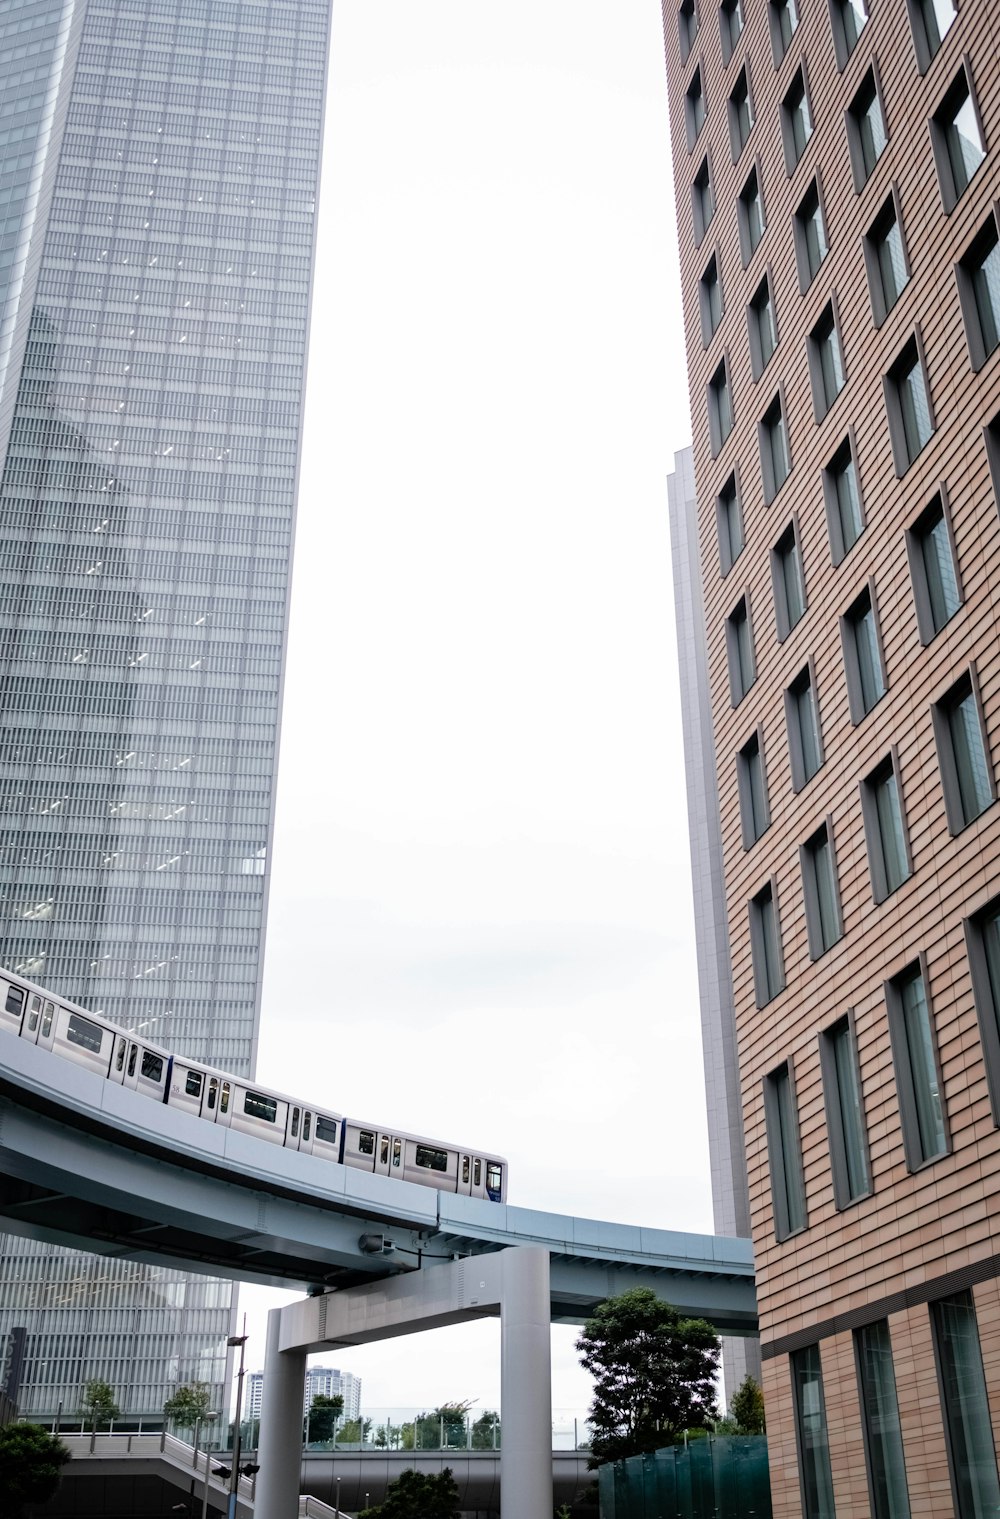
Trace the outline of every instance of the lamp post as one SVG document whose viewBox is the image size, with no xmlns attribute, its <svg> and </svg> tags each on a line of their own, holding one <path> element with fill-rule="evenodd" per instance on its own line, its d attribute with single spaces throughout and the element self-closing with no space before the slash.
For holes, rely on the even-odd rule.
<svg viewBox="0 0 1000 1519">
<path fill-rule="evenodd" d="M 237 1384 L 237 1393 L 235 1411 L 232 1463 L 227 1511 L 227 1519 L 236 1519 L 239 1477 L 240 1445 L 240 1427 L 243 1385 L 245 1372 L 244 1363 L 245 1346 L 248 1337 L 245 1332 L 242 1336 L 230 1336 L 227 1340 L 227 1347 L 240 1347 L 240 1361 Z"/>
</svg>

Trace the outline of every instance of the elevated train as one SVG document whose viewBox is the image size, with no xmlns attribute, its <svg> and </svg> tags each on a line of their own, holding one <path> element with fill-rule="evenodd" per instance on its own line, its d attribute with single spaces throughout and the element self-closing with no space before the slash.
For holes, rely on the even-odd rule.
<svg viewBox="0 0 1000 1519">
<path fill-rule="evenodd" d="M 3 969 L 0 973 L 0 1032 L 18 1036 L 157 1102 L 293 1150 L 314 1154 L 331 1162 L 443 1190 L 499 1202 L 506 1201 L 507 1165 L 504 1159 L 355 1119 L 264 1088 L 250 1079 L 231 1075 L 170 1052 Z"/>
</svg>

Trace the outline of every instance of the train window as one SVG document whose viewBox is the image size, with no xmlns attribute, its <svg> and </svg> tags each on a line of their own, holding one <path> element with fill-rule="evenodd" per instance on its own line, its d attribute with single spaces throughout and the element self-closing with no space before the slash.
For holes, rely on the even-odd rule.
<svg viewBox="0 0 1000 1519">
<path fill-rule="evenodd" d="M 316 1120 L 315 1137 L 317 1141 L 336 1143 L 337 1139 L 337 1122 L 317 1114 Z"/>
<path fill-rule="evenodd" d="M 393 1141 L 393 1156 L 392 1163 L 394 1167 L 399 1167 L 401 1162 L 401 1141 L 397 1139 Z"/>
<path fill-rule="evenodd" d="M 131 1045 L 127 1070 L 127 1074 L 130 1078 L 135 1075 L 137 1059 L 137 1045 Z"/>
<path fill-rule="evenodd" d="M 5 1002 L 5 1012 L 19 1017 L 23 1009 L 25 996 L 24 989 L 8 986 Z"/>
<path fill-rule="evenodd" d="M 119 1038 L 115 1067 L 117 1072 L 122 1072 L 124 1067 L 124 1061 L 126 1042 L 124 1038 Z"/>
<path fill-rule="evenodd" d="M 300 1109 L 295 1106 L 292 1111 L 290 1130 L 291 1138 L 297 1138 L 299 1133 Z"/>
<path fill-rule="evenodd" d="M 482 1171 L 482 1163 L 480 1158 L 476 1158 L 474 1164 L 474 1185 L 477 1187 L 481 1185 Z"/>
<path fill-rule="evenodd" d="M 37 994 L 33 994 L 30 1000 L 29 1031 L 34 1032 L 38 1026 L 40 1007 L 41 1009 L 41 999 Z"/>
<path fill-rule="evenodd" d="M 41 1037 L 48 1037 L 51 1031 L 54 1013 L 54 1004 L 47 1000 L 44 1005 L 41 1030 Z"/>
<path fill-rule="evenodd" d="M 422 1145 L 416 1145 L 415 1162 L 417 1166 L 440 1172 L 446 1172 L 448 1165 L 448 1155 L 446 1151 Z"/>
<path fill-rule="evenodd" d="M 494 1193 L 500 1194 L 502 1181 L 502 1167 L 494 1162 L 487 1165 L 486 1182 L 487 1192 Z"/>
<path fill-rule="evenodd" d="M 360 1131 L 358 1138 L 358 1153 L 364 1155 L 374 1155 L 375 1137 L 373 1132 L 369 1131 Z"/>
<path fill-rule="evenodd" d="M 470 1158 L 467 1156 L 463 1156 L 462 1178 L 463 1184 L 468 1184 L 470 1179 Z"/>
<path fill-rule="evenodd" d="M 217 1078 L 211 1078 L 209 1082 L 207 1105 L 210 1110 L 214 1110 L 216 1105 L 218 1088 L 218 1082 Z"/>
<path fill-rule="evenodd" d="M 142 1055 L 141 1070 L 141 1076 L 158 1083 L 162 1082 L 163 1074 L 163 1058 L 144 1050 Z"/>
<path fill-rule="evenodd" d="M 229 1111 L 230 1086 L 230 1082 L 223 1082 L 220 1106 L 220 1112 L 225 1113 Z"/>
<path fill-rule="evenodd" d="M 196 1097 L 201 1095 L 203 1082 L 203 1078 L 200 1072 L 192 1071 L 188 1071 L 186 1076 L 185 1089 L 185 1095 Z"/>
<path fill-rule="evenodd" d="M 91 1052 L 100 1053 L 103 1040 L 103 1031 L 100 1027 L 77 1014 L 71 1014 L 68 1021 L 66 1034 L 67 1040 Z"/>
<path fill-rule="evenodd" d="M 306 1110 L 303 1119 L 303 1142 L 308 1142 L 310 1137 L 311 1123 L 311 1114 Z"/>
<path fill-rule="evenodd" d="M 246 1091 L 244 1095 L 244 1111 L 248 1116 L 252 1116 L 274 1124 L 277 1116 L 277 1101 L 262 1094 L 250 1091 Z"/>
<path fill-rule="evenodd" d="M 389 1155 L 389 1137 L 383 1136 L 381 1143 L 380 1164 L 387 1164 Z"/>
</svg>

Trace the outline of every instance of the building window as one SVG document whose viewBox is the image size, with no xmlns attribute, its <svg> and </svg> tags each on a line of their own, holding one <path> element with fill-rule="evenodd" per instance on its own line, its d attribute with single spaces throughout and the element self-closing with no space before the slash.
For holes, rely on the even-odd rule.
<svg viewBox="0 0 1000 1519">
<path fill-rule="evenodd" d="M 692 186 L 692 200 L 695 240 L 698 245 L 702 242 L 714 215 L 715 207 L 709 160 L 707 154 L 697 173 Z"/>
<path fill-rule="evenodd" d="M 1000 342 L 1000 245 L 995 217 L 992 213 L 957 266 L 958 283 L 972 366 L 976 371 L 981 368 Z"/>
<path fill-rule="evenodd" d="M 957 10 L 954 0 L 906 0 L 920 73 L 926 72 L 941 46 L 943 40 L 957 16 Z"/>
<path fill-rule="evenodd" d="M 750 902 L 751 946 L 757 1007 L 763 1007 L 781 992 L 785 985 L 780 939 L 780 931 L 773 883 L 768 883 Z"/>
<path fill-rule="evenodd" d="M 910 1519 L 908 1491 L 888 1321 L 883 1319 L 855 1330 L 854 1339 L 872 1515 L 874 1519 Z"/>
<path fill-rule="evenodd" d="M 843 932 L 840 909 L 835 856 L 830 825 L 825 822 L 801 847 L 800 854 L 810 958 L 817 960 L 842 937 Z"/>
<path fill-rule="evenodd" d="M 751 687 L 756 677 L 752 630 L 747 596 L 743 595 L 726 620 L 726 641 L 732 703 L 734 707 L 740 703 Z"/>
<path fill-rule="evenodd" d="M 873 583 L 869 582 L 841 619 L 841 633 L 852 723 L 860 723 L 886 693 L 883 657 L 874 601 Z"/>
<path fill-rule="evenodd" d="M 907 342 L 883 382 L 891 437 L 897 475 L 903 476 L 932 436 L 934 425 L 924 367 L 917 339 L 914 334 Z"/>
<path fill-rule="evenodd" d="M 868 19 L 868 9 L 867 0 L 830 0 L 831 24 L 838 67 L 842 71 L 845 67 L 860 37 L 862 31 Z"/>
<path fill-rule="evenodd" d="M 777 346 L 776 322 L 769 275 L 765 274 L 753 295 L 748 310 L 748 325 L 752 376 L 755 381 L 759 379 Z"/>
<path fill-rule="evenodd" d="M 732 156 L 735 163 L 739 158 L 748 139 L 754 123 L 754 116 L 749 83 L 748 69 L 745 64 L 729 97 L 728 109 Z"/>
<path fill-rule="evenodd" d="M 864 252 L 875 326 L 880 326 L 899 298 L 909 279 L 909 271 L 903 237 L 901 215 L 896 195 L 893 191 L 887 198 L 864 240 Z"/>
<path fill-rule="evenodd" d="M 787 431 L 780 392 L 772 402 L 758 426 L 759 443 L 762 466 L 762 476 L 765 504 L 770 504 L 789 475 L 791 467 Z"/>
<path fill-rule="evenodd" d="M 706 119 L 706 105 L 702 81 L 702 74 L 700 63 L 695 70 L 686 92 L 685 101 L 685 115 L 688 147 L 689 151 L 693 149 Z"/>
<path fill-rule="evenodd" d="M 783 59 L 798 25 L 797 0 L 770 0 L 768 11 L 771 38 L 775 67 L 779 66 Z"/>
<path fill-rule="evenodd" d="M 720 27 L 722 51 L 724 64 L 728 65 L 742 33 L 744 24 L 743 11 L 743 0 L 722 0 L 720 7 Z"/>
<path fill-rule="evenodd" d="M 958 1519 L 977 1519 L 1000 1510 L 1000 1488 L 989 1404 L 973 1296 L 969 1289 L 930 1304 L 936 1363 L 944 1418 L 953 1498 Z"/>
<path fill-rule="evenodd" d="M 943 202 L 946 211 L 950 212 L 962 195 L 985 157 L 985 147 L 978 111 L 967 72 L 963 65 L 932 118 L 931 131 Z"/>
<path fill-rule="evenodd" d="M 836 1207 L 843 1209 L 872 1192 L 865 1120 L 862 1098 L 855 1035 L 850 1015 L 845 1015 L 821 1035 L 820 1051 Z"/>
<path fill-rule="evenodd" d="M 741 501 L 736 474 L 732 472 L 719 494 L 716 503 L 721 573 L 726 576 L 744 547 L 744 536 Z"/>
<path fill-rule="evenodd" d="M 964 923 L 965 934 L 992 1106 L 994 1123 L 1000 1127 L 1000 897 L 995 897 L 980 911 Z"/>
<path fill-rule="evenodd" d="M 862 802 L 873 895 L 877 903 L 882 902 L 910 877 L 911 869 L 903 809 L 895 757 L 892 753 L 862 782 Z"/>
<path fill-rule="evenodd" d="M 805 1228 L 807 1222 L 798 1121 L 794 1087 L 790 1069 L 787 1061 L 768 1075 L 764 1083 L 764 1099 L 770 1175 L 776 1238 L 783 1240 Z"/>
<path fill-rule="evenodd" d="M 757 729 L 739 751 L 737 758 L 737 775 L 741 817 L 743 844 L 745 849 L 750 849 L 768 828 L 770 823 L 763 745 L 762 730 Z"/>
<path fill-rule="evenodd" d="M 803 293 L 809 288 L 828 252 L 824 218 L 817 179 L 812 181 L 795 214 L 794 226 L 796 257 L 801 289 Z"/>
<path fill-rule="evenodd" d="M 682 63 L 686 62 L 690 54 L 698 29 L 698 18 L 695 4 L 695 0 L 682 0 L 678 14 L 678 22 L 681 58 Z"/>
<path fill-rule="evenodd" d="M 806 612 L 806 600 L 802 560 L 796 519 L 792 519 L 771 551 L 771 569 L 778 639 L 782 642 Z"/>
<path fill-rule="evenodd" d="M 724 308 L 717 253 L 713 253 L 699 282 L 699 302 L 703 345 L 707 348 L 722 319 Z"/>
<path fill-rule="evenodd" d="M 713 455 L 719 452 L 732 431 L 734 418 L 731 389 L 729 382 L 727 360 L 723 357 L 709 383 L 708 390 L 709 424 Z"/>
<path fill-rule="evenodd" d="M 808 356 L 816 421 L 822 421 L 846 383 L 840 341 L 833 302 L 829 301 L 808 339 Z"/>
<path fill-rule="evenodd" d="M 949 828 L 953 835 L 958 834 L 984 812 L 996 798 L 995 784 L 975 671 L 970 669 L 931 707 Z"/>
<path fill-rule="evenodd" d="M 814 1344 L 792 1353 L 790 1361 L 794 1398 L 797 1446 L 799 1462 L 803 1519 L 836 1519 L 822 1382 L 819 1344 Z"/>
<path fill-rule="evenodd" d="M 758 171 L 756 166 L 751 172 L 740 194 L 737 209 L 742 261 L 745 268 L 763 237 L 766 227 L 766 221 Z"/>
<path fill-rule="evenodd" d="M 808 664 L 785 691 L 785 704 L 793 787 L 796 792 L 800 791 L 820 768 L 823 761 L 820 723 L 813 674 Z"/>
<path fill-rule="evenodd" d="M 852 437 L 849 433 L 823 472 L 823 484 L 832 559 L 835 565 L 840 564 L 864 530 L 864 517 Z"/>
<path fill-rule="evenodd" d="M 947 1152 L 949 1147 L 942 1098 L 939 1066 L 923 965 L 918 961 L 885 984 L 890 1034 L 899 1101 L 904 1149 L 908 1169 L 912 1172 Z"/>
<path fill-rule="evenodd" d="M 781 125 L 787 174 L 792 174 L 805 151 L 813 131 L 813 126 L 806 85 L 804 67 L 800 65 L 783 100 L 781 108 Z"/>
<path fill-rule="evenodd" d="M 907 546 L 919 633 L 922 644 L 929 643 L 962 605 L 962 594 L 956 567 L 956 558 L 949 519 L 946 512 L 943 492 L 938 492 L 906 534 Z"/>
<path fill-rule="evenodd" d="M 848 131 L 856 192 L 861 193 L 887 144 L 887 135 L 882 105 L 874 68 L 869 68 L 849 108 L 847 115 Z"/>
</svg>

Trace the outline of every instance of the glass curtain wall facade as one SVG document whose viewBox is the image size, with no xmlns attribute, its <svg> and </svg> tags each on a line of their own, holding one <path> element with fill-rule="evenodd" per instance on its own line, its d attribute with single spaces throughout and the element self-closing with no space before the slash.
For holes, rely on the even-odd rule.
<svg viewBox="0 0 1000 1519">
<path fill-rule="evenodd" d="M 289 567 L 295 502 L 329 23 L 329 0 L 0 0 L 0 709 L 0 963 L 178 1051 L 239 1073 L 254 1067 Z M 29 1329 L 22 1413 L 73 1413 L 88 1378 L 110 1381 L 123 1414 L 157 1413 L 176 1383 L 201 1378 L 220 1408 L 233 1303 L 229 1284 L 3 1238 L 0 1336 L 19 1323 Z"/>
</svg>

